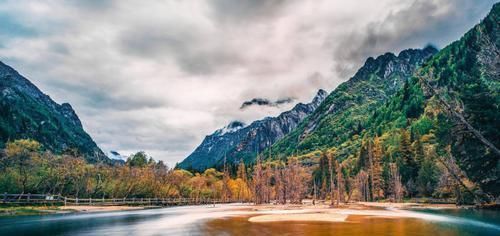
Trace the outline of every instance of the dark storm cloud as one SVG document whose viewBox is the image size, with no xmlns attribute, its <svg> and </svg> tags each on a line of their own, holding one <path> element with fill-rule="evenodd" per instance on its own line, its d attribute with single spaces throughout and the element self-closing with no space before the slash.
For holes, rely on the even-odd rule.
<svg viewBox="0 0 500 236">
<path fill-rule="evenodd" d="M 244 109 L 250 106 L 255 106 L 253 105 L 260 106 L 269 106 L 274 107 L 285 104 L 291 103 L 296 99 L 290 98 L 285 98 L 279 99 L 275 101 L 270 101 L 269 99 L 261 98 L 254 98 L 250 100 L 243 102 L 241 106 L 240 105 L 240 109 Z"/>
<path fill-rule="evenodd" d="M 395 11 L 390 14 L 381 21 L 372 22 L 368 24 L 363 28 L 357 29 L 350 34 L 348 34 L 338 42 L 334 51 L 335 70 L 342 77 L 352 76 L 363 61 L 370 56 L 376 56 L 391 51 L 396 53 L 401 50 L 412 47 L 415 48 L 422 48 L 428 43 L 435 44 L 439 47 L 443 47 L 452 40 L 457 39 L 468 29 L 478 22 L 474 22 L 473 19 L 478 19 L 484 16 L 494 2 L 493 0 L 479 1 L 457 0 L 438 0 L 434 1 L 415 1 L 409 7 Z"/>
</svg>

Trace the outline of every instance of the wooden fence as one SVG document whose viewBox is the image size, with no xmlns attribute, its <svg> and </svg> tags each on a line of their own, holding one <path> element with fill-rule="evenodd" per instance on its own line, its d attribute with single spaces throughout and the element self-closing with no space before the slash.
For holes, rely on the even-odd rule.
<svg viewBox="0 0 500 236">
<path fill-rule="evenodd" d="M 224 201 L 219 199 L 205 198 L 110 198 L 72 198 L 59 195 L 35 194 L 14 194 L 4 193 L 0 195 L 1 199 L 0 204 L 52 204 L 75 205 L 87 205 L 106 206 L 129 205 L 147 205 L 166 206 L 189 205 L 219 204 L 224 203 L 230 203 L 235 201 Z"/>
</svg>

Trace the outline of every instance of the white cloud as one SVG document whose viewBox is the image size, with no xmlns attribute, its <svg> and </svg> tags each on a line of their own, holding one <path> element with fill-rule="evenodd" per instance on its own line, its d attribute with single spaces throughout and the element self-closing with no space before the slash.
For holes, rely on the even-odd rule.
<svg viewBox="0 0 500 236">
<path fill-rule="evenodd" d="M 252 107 L 240 111 L 240 104 L 257 96 L 274 101 L 288 96 L 303 102 L 309 101 L 319 88 L 330 90 L 347 79 L 366 58 L 387 51 L 397 51 L 409 47 L 422 47 L 429 42 L 442 46 L 457 38 L 486 14 L 495 1 L 435 0 L 402 2 L 397 0 L 365 1 L 296 0 L 242 1 L 212 0 L 158 1 L 145 2 L 120 0 L 112 1 L 27 1 L 13 0 L 0 2 L 0 19 L 9 19 L 9 27 L 0 30 L 0 59 L 18 70 L 58 102 L 69 102 L 76 110 L 88 132 L 105 151 L 114 150 L 124 154 L 143 149 L 155 158 L 164 160 L 171 165 L 186 156 L 200 143 L 204 136 L 234 120 L 250 121 L 279 113 L 290 108 L 293 104 L 276 107 Z"/>
</svg>

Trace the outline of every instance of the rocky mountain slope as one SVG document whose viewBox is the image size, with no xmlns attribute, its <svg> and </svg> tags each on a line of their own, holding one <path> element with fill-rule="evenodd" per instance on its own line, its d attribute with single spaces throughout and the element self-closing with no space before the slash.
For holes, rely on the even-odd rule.
<svg viewBox="0 0 500 236">
<path fill-rule="evenodd" d="M 371 171 L 366 164 L 373 155 L 379 156 L 382 168 L 382 178 L 390 178 L 390 166 L 396 164 L 401 174 L 406 196 L 417 194 L 424 196 L 450 196 L 459 192 L 458 201 L 482 201 L 491 202 L 500 197 L 500 41 L 500 3 L 496 3 L 486 18 L 460 38 L 431 57 L 435 50 L 427 48 L 416 54 L 414 50 L 401 52 L 398 56 L 387 54 L 374 59 L 369 59 L 355 76 L 332 92 L 321 106 L 292 132 L 271 147 L 273 159 L 298 153 L 302 159 L 315 158 L 323 150 L 330 150 L 343 165 L 347 174 L 354 178 L 361 170 Z M 408 55 L 415 55 L 415 60 L 408 60 Z M 391 194 L 389 187 L 385 193 Z"/>
<path fill-rule="evenodd" d="M 90 162 L 109 162 L 109 160 L 88 134 L 83 129 L 81 122 L 70 104 L 64 103 L 60 105 L 55 102 L 48 96 L 41 92 L 38 88 L 12 68 L 1 62 L 0 63 L 0 146 L 2 146 L 9 140 L 25 138 L 33 139 L 39 142 L 47 149 L 56 153 L 60 153 L 65 151 L 74 150 L 81 154 Z"/>
<path fill-rule="evenodd" d="M 445 48 L 422 67 L 415 76 L 424 95 L 424 111 L 420 118 L 427 117 L 435 121 L 439 142 L 444 153 L 449 147 L 448 156 L 455 159 L 460 167 L 472 181 L 479 184 L 481 190 L 496 197 L 500 196 L 500 55 L 500 3 L 496 3 L 486 18 L 467 33 L 460 39 Z"/>
<path fill-rule="evenodd" d="M 319 90 L 311 103 L 305 104 L 299 103 L 291 110 L 283 113 L 276 117 L 268 117 L 262 120 L 256 121 L 247 126 L 239 121 L 232 122 L 227 126 L 214 132 L 213 134 L 206 136 L 202 143 L 195 149 L 196 150 L 177 166 L 185 169 L 191 169 L 201 171 L 207 168 L 223 165 L 224 157 L 228 163 L 237 163 L 241 158 L 245 161 L 252 161 L 256 155 L 273 144 L 277 141 L 296 128 L 299 123 L 316 109 L 320 105 L 328 94 L 323 90 Z"/>
<path fill-rule="evenodd" d="M 376 58 L 369 57 L 364 64 L 353 77 L 336 88 L 325 100 L 318 109 L 299 125 L 297 129 L 272 146 L 273 156 L 278 157 L 286 156 L 296 153 L 305 153 L 334 146 L 340 145 L 355 135 L 359 135 L 366 124 L 368 116 L 373 109 L 381 104 L 402 88 L 405 83 L 422 63 L 438 51 L 434 47 L 430 46 L 423 49 L 410 49 L 402 51 L 397 56 L 392 53 L 387 53 Z M 354 150 L 346 150 L 345 155 L 349 155 Z"/>
</svg>

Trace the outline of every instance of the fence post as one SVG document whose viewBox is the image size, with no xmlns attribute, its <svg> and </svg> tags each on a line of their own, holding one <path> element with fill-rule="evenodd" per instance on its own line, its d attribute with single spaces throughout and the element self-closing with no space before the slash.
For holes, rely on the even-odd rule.
<svg viewBox="0 0 500 236">
<path fill-rule="evenodd" d="M 76 197 L 75 202 L 77 206 L 79 202 L 78 200 L 78 197 Z"/>
<path fill-rule="evenodd" d="M 92 205 L 92 198 L 90 196 L 89 200 L 89 204 Z"/>
<path fill-rule="evenodd" d="M 3 196 L 4 194 L 3 199 L 3 203 L 6 203 L 7 199 L 7 192 L 4 192 Z"/>
<path fill-rule="evenodd" d="M 68 198 L 64 197 L 64 204 L 66 207 L 67 203 L 67 199 Z"/>
<path fill-rule="evenodd" d="M 27 202 L 30 202 L 30 199 L 31 193 L 28 193 L 27 196 Z"/>
</svg>

